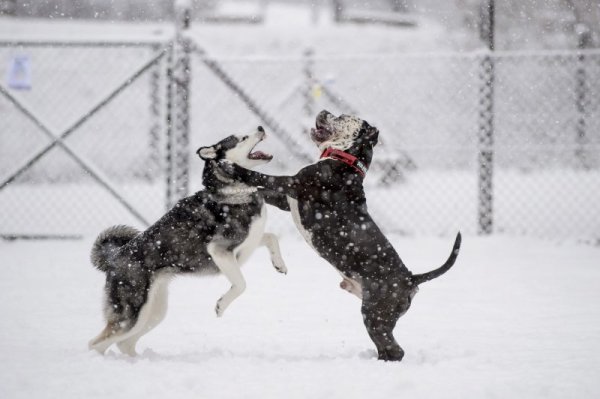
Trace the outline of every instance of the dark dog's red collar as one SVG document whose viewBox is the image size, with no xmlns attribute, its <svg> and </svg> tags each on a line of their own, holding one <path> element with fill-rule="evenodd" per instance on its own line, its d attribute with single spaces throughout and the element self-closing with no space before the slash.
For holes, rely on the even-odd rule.
<svg viewBox="0 0 600 399">
<path fill-rule="evenodd" d="M 330 148 L 325 149 L 321 155 L 320 159 L 326 158 L 330 158 L 338 160 L 350 166 L 356 170 L 362 177 L 365 177 L 369 166 L 361 161 L 356 157 L 350 154 L 340 150 L 329 147 Z"/>
</svg>

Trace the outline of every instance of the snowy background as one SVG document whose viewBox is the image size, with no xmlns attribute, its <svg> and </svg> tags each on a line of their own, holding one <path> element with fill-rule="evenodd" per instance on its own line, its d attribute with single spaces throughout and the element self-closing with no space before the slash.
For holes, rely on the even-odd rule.
<svg viewBox="0 0 600 399">
<path fill-rule="evenodd" d="M 175 279 L 170 290 L 170 311 L 165 321 L 139 342 L 140 357 L 132 359 L 111 351 L 104 357 L 87 351 L 87 341 L 102 329 L 101 302 L 103 278 L 88 262 L 93 235 L 111 223 L 141 224 L 58 147 L 53 149 L 21 177 L 0 190 L 0 233 L 4 235 L 62 235 L 82 238 L 63 241 L 0 240 L 0 398 L 150 397 L 345 398 L 371 397 L 528 398 L 599 398 L 600 301 L 600 54 L 597 49 L 598 1 L 497 1 L 495 220 L 494 236 L 477 237 L 477 142 L 482 44 L 478 37 L 479 1 L 397 1 L 403 12 L 391 14 L 389 1 L 345 1 L 347 15 L 370 18 L 371 23 L 336 23 L 329 2 L 287 1 L 196 1 L 189 37 L 206 55 L 191 53 L 190 153 L 231 133 L 245 133 L 263 122 L 203 62 L 213 60 L 292 137 L 294 148 L 312 158 L 319 156 L 304 134 L 321 107 L 338 113 L 352 109 L 380 128 L 382 141 L 366 183 L 369 208 L 413 273 L 430 270 L 445 260 L 456 230 L 466 233 L 457 265 L 444 277 L 424 285 L 394 333 L 407 354 L 400 364 L 380 363 L 362 324 L 358 299 L 339 289 L 339 275 L 303 242 L 285 213 L 269 209 L 269 229 L 279 234 L 290 274 L 282 277 L 272 269 L 262 249 L 243 268 L 249 287 L 220 320 L 213 313 L 215 301 L 229 286 L 224 277 Z M 167 1 L 16 1 L 0 1 L 0 20 L 0 85 L 56 135 L 62 133 L 164 47 L 174 34 L 172 5 Z M 150 222 L 165 212 L 165 58 L 148 71 L 64 141 Z M 36 124 L 0 94 L 0 182 L 50 141 Z M 277 174 L 293 172 L 305 162 L 291 155 L 288 142 L 272 133 L 261 147 L 276 156 L 265 170 Z M 10 89 L 10 68 L 17 56 L 26 56 L 31 66 L 30 90 Z M 190 191 L 200 190 L 201 162 L 191 156 Z M 577 102 L 577 78 L 583 69 L 586 98 L 582 109 Z M 305 79 L 306 50 L 313 50 L 314 81 Z M 575 53 L 584 27 L 591 31 L 584 53 Z M 583 142 L 577 135 L 582 125 L 587 129 Z M 329 89 L 343 104 L 324 95 Z"/>
</svg>

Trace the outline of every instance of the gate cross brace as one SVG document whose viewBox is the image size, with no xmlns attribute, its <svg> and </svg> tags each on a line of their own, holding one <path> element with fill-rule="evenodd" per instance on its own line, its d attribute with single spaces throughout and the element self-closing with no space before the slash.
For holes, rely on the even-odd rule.
<svg viewBox="0 0 600 399">
<path fill-rule="evenodd" d="M 230 89 L 237 94 L 251 112 L 257 116 L 263 123 L 275 133 L 278 138 L 288 144 L 290 153 L 298 159 L 304 162 L 312 162 L 312 158 L 299 148 L 301 148 L 293 138 L 293 136 L 277 123 L 265 110 L 261 108 L 253 98 L 241 88 L 216 60 L 207 56 L 203 49 L 195 45 L 193 49 L 203 63 Z"/>
<path fill-rule="evenodd" d="M 94 115 L 111 101 L 126 88 L 136 81 L 139 77 L 164 56 L 166 49 L 164 49 L 113 90 L 113 91 L 71 126 L 59 135 L 54 134 L 45 124 L 23 105 L 0 84 L 0 93 L 6 97 L 16 108 L 28 118 L 52 140 L 45 148 L 38 152 L 14 172 L 0 184 L 0 191 L 32 167 L 52 149 L 56 146 L 60 147 L 99 184 L 103 187 L 137 219 L 146 226 L 149 225 L 148 221 L 130 204 L 123 198 L 107 179 L 92 167 L 63 141 Z"/>
</svg>

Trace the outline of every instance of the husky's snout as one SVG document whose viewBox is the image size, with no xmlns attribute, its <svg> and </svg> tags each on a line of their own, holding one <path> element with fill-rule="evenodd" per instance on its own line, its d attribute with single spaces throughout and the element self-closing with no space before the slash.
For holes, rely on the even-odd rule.
<svg viewBox="0 0 600 399">
<path fill-rule="evenodd" d="M 266 137 L 266 133 L 262 126 L 258 126 L 257 129 L 256 136 L 259 141 L 261 141 L 265 139 Z"/>
</svg>

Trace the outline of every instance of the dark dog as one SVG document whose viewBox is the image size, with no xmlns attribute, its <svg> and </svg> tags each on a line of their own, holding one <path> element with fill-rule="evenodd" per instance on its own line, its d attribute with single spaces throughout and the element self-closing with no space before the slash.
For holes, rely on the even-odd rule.
<svg viewBox="0 0 600 399">
<path fill-rule="evenodd" d="M 122 352 L 134 356 L 137 340 L 161 322 L 167 312 L 167 286 L 172 277 L 181 274 L 205 275 L 224 274 L 231 283 L 231 288 L 217 301 L 216 310 L 218 317 L 245 290 L 245 281 L 239 268 L 259 245 L 264 245 L 269 249 L 274 267 L 284 274 L 287 270 L 281 256 L 277 239 L 273 234 L 265 233 L 266 207 L 262 196 L 256 189 L 235 181 L 223 174 L 217 165 L 220 160 L 225 159 L 251 168 L 270 161 L 272 157 L 253 149 L 266 135 L 260 126 L 256 133 L 246 136 L 231 136 L 212 146 L 199 148 L 198 154 L 205 162 L 203 177 L 204 190 L 181 200 L 166 214 L 144 232 L 125 226 L 115 226 L 101 233 L 94 244 L 92 251 L 92 264 L 106 274 L 105 297 L 105 315 L 107 322 L 105 329 L 88 345 L 102 354 L 115 342 Z"/>
<path fill-rule="evenodd" d="M 363 180 L 373 155 L 373 148 L 378 142 L 378 130 L 359 118 L 347 115 L 335 116 L 323 110 L 316 118 L 316 127 L 311 132 L 311 138 L 323 153 L 319 161 L 302 169 L 294 176 L 267 176 L 224 161 L 221 166 L 225 172 L 246 184 L 267 189 L 287 198 L 287 203 L 267 201 L 285 210 L 290 210 L 298 228 L 308 243 L 344 276 L 341 287 L 353 293 L 362 299 L 362 315 L 370 337 L 376 345 L 379 359 L 399 361 L 403 358 L 404 352 L 393 337 L 393 330 L 399 317 L 409 309 L 413 297 L 418 290 L 418 285 L 441 275 L 451 268 L 457 258 L 461 241 L 460 233 L 457 235 L 451 255 L 442 267 L 427 273 L 414 275 L 405 266 L 397 253 L 372 219 L 368 211 L 363 186 Z"/>
</svg>

